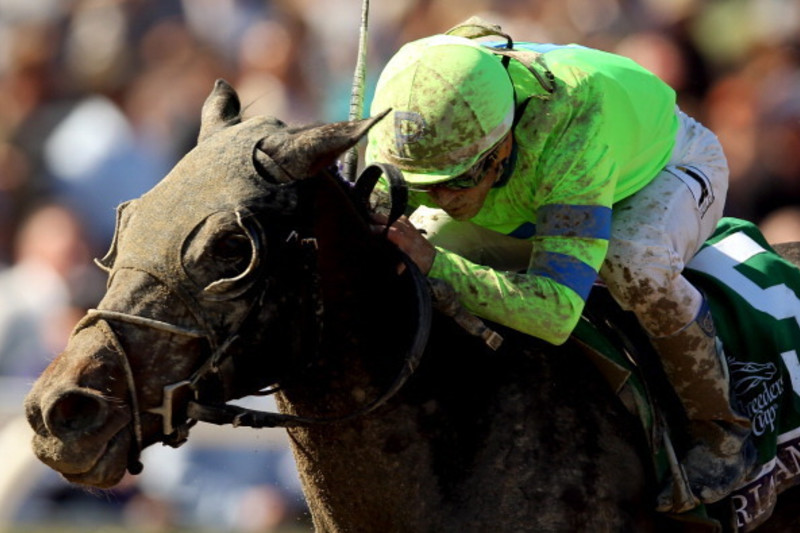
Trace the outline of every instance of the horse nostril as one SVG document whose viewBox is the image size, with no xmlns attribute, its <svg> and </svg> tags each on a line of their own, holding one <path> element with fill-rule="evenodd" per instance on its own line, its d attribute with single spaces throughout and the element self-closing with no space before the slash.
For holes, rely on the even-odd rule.
<svg viewBox="0 0 800 533">
<path fill-rule="evenodd" d="M 59 396 L 48 409 L 45 418 L 46 424 L 52 433 L 60 437 L 65 437 L 71 434 L 87 432 L 98 428 L 106 421 L 108 414 L 108 404 L 104 399 L 96 395 L 81 391 L 70 391 Z"/>
<path fill-rule="evenodd" d="M 25 403 L 25 413 L 29 424 L 36 434 L 43 436 L 47 436 L 47 430 L 45 426 L 40 406 L 38 402 L 29 397 Z"/>
</svg>

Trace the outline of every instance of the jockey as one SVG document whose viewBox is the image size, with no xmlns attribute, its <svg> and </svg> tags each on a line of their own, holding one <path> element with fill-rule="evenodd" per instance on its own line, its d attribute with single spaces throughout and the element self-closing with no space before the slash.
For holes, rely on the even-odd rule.
<svg viewBox="0 0 800 533">
<path fill-rule="evenodd" d="M 692 446 L 682 462 L 695 495 L 706 504 L 722 499 L 744 479 L 756 458 L 750 438 L 750 422 L 732 404 L 726 360 L 717 343 L 714 325 L 703 294 L 681 274 L 685 265 L 711 234 L 722 215 L 728 183 L 728 167 L 716 135 L 677 108 L 674 91 L 656 76 L 627 58 L 584 47 L 513 43 L 525 56 L 504 57 L 505 44 L 487 44 L 454 35 L 438 35 L 405 44 L 388 63 L 379 78 L 371 110 L 373 114 L 391 108 L 390 114 L 369 132 L 366 162 L 386 162 L 399 167 L 409 185 L 414 213 L 393 223 L 387 237 L 411 257 L 426 275 L 452 283 L 463 305 L 474 314 L 558 345 L 565 342 L 575 327 L 598 274 L 622 308 L 632 311 L 649 335 L 689 417 Z M 668 485 L 659 497 L 659 510 L 680 511 Z"/>
</svg>

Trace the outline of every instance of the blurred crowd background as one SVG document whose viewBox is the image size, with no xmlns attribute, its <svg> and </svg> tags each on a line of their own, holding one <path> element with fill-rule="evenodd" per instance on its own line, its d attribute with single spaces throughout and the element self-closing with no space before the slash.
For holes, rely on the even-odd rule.
<svg viewBox="0 0 800 533">
<path fill-rule="evenodd" d="M 361 0 L 0 0 L 0 381 L 0 456 L 16 448 L 24 467 L 0 466 L 0 493 L 11 484 L 17 505 L 0 504 L 0 525 L 65 520 L 79 524 L 107 521 L 160 531 L 174 527 L 205 528 L 214 531 L 273 531 L 288 527 L 305 528 L 302 499 L 281 437 L 239 438 L 238 430 L 179 450 L 154 451 L 145 461 L 145 475 L 127 480 L 120 489 L 98 495 L 70 489 L 53 474 L 26 463 L 27 437 L 19 422 L 21 397 L 33 379 L 62 348 L 75 321 L 100 298 L 105 281 L 90 259 L 104 254 L 113 233 L 115 205 L 150 189 L 195 142 L 201 106 L 215 79 L 224 77 L 237 88 L 248 115 L 267 113 L 293 123 L 346 120 L 361 16 Z M 583 44 L 629 56 L 657 73 L 678 92 L 680 106 L 716 132 L 724 144 L 731 168 L 731 185 L 726 212 L 758 223 L 771 242 L 800 240 L 800 0 L 371 0 L 367 83 L 370 88 L 388 57 L 405 41 L 443 31 L 476 13 L 496 23 L 518 40 Z"/>
</svg>

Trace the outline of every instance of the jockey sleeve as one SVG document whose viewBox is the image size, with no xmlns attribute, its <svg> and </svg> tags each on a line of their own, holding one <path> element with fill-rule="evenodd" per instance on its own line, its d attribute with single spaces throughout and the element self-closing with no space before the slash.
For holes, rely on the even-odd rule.
<svg viewBox="0 0 800 533">
<path fill-rule="evenodd" d="M 527 68 L 513 59 L 508 67 L 515 89 L 518 104 L 529 98 L 514 130 L 518 150 L 515 171 L 507 183 L 491 190 L 479 214 L 471 220 L 479 226 L 532 242 L 532 252 L 527 272 L 503 272 L 471 262 L 447 250 L 439 249 L 429 276 L 447 280 L 455 287 L 465 307 L 475 314 L 559 345 L 567 340 L 578 321 L 607 252 L 613 205 L 648 184 L 670 160 L 678 127 L 674 91 L 652 73 L 623 57 L 575 45 L 563 46 L 516 43 L 515 48 L 542 53 L 532 65 L 546 79 L 550 72 L 556 89 L 551 93 L 545 90 Z M 415 194 L 411 200 L 435 207 L 426 195 Z"/>
</svg>

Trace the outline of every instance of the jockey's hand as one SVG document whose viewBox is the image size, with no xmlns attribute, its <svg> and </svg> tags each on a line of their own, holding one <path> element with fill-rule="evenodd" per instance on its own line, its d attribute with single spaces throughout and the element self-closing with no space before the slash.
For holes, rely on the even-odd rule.
<svg viewBox="0 0 800 533">
<path fill-rule="evenodd" d="M 431 268 L 436 254 L 436 249 L 410 221 L 404 214 L 390 226 L 387 235 L 388 240 L 393 243 L 411 259 L 418 266 L 422 273 L 427 275 Z M 372 231 L 377 234 L 384 231 L 388 222 L 388 217 L 382 214 L 375 213 L 373 217 Z"/>
</svg>

